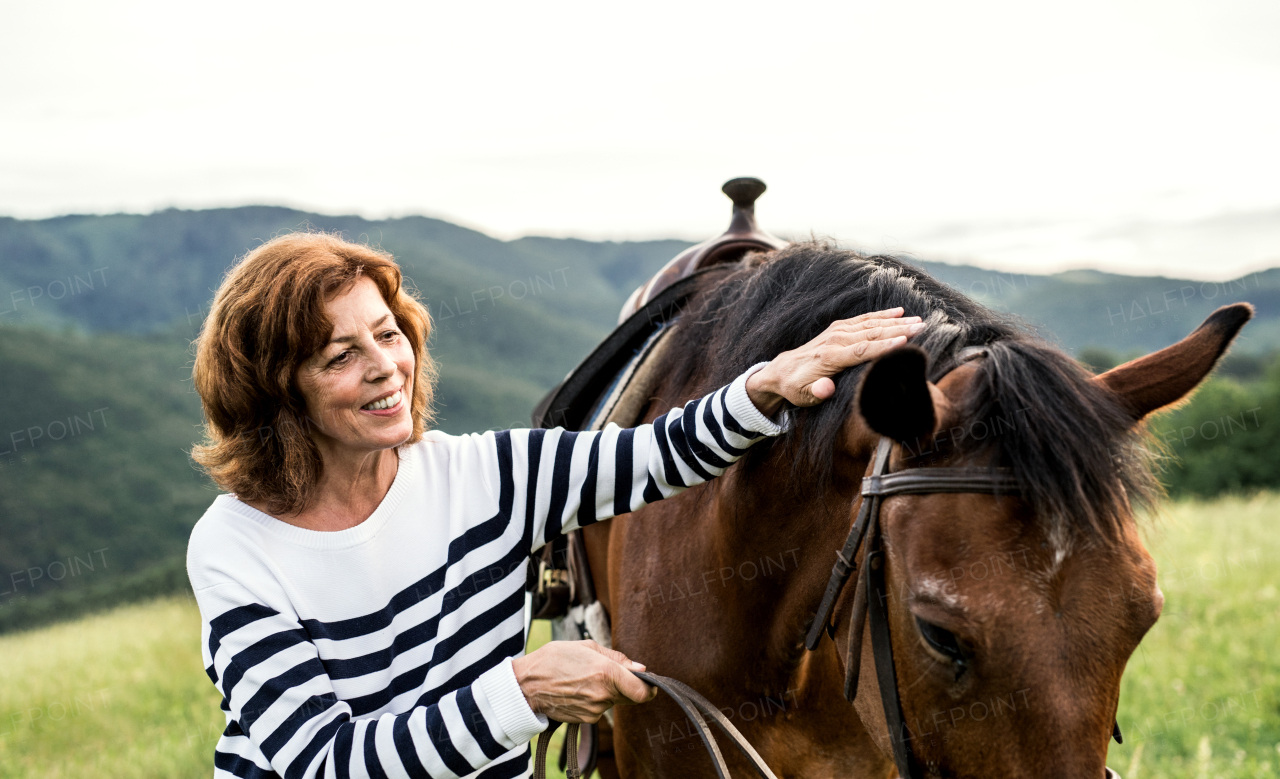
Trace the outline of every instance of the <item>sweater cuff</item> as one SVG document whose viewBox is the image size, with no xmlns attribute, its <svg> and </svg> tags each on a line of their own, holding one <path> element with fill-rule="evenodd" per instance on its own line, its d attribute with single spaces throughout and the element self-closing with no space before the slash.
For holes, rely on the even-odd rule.
<svg viewBox="0 0 1280 779">
<path fill-rule="evenodd" d="M 472 686 L 477 702 L 489 723 L 499 728 L 513 747 L 523 745 L 547 728 L 549 719 L 544 715 L 534 713 L 525 698 L 514 673 L 512 661 L 509 657 L 495 667 L 482 674 Z"/>
<path fill-rule="evenodd" d="M 785 410 L 779 413 L 777 422 L 764 415 L 749 398 L 746 389 L 747 380 L 755 373 L 767 366 L 770 362 L 761 362 L 748 369 L 732 382 L 727 391 L 725 400 L 727 409 L 736 420 L 749 429 L 770 436 L 777 436 L 790 428 L 790 418 Z"/>
</svg>

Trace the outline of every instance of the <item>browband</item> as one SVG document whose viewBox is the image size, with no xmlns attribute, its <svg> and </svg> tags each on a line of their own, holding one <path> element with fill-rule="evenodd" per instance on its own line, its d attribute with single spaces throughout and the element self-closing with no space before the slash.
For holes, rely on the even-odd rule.
<svg viewBox="0 0 1280 779">
<path fill-rule="evenodd" d="M 830 624 L 830 615 L 839 594 L 856 568 L 854 560 L 868 529 L 870 517 L 878 514 L 880 499 L 899 494 L 972 493 L 1017 496 L 1022 492 L 1010 468 L 949 467 L 927 467 L 885 474 L 892 445 L 891 439 L 882 436 L 873 457 L 872 474 L 863 478 L 858 514 L 842 549 L 838 551 L 828 584 L 804 643 L 810 651 L 817 648 L 824 630 L 830 635 L 834 628 Z"/>
<path fill-rule="evenodd" d="M 951 467 L 927 467 L 886 474 L 881 476 L 871 475 L 863 478 L 861 495 L 882 497 L 899 494 L 966 493 L 1019 495 L 1022 491 L 1010 468 Z"/>
</svg>

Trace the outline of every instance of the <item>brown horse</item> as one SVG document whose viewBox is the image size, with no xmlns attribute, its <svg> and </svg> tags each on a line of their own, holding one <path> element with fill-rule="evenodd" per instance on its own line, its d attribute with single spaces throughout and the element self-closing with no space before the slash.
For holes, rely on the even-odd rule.
<svg viewBox="0 0 1280 779">
<path fill-rule="evenodd" d="M 895 357 L 845 372 L 832 399 L 812 409 L 792 409 L 789 433 L 759 445 L 718 480 L 586 531 L 597 592 L 611 615 L 614 646 L 658 673 L 682 680 L 722 707 L 780 777 L 888 777 L 896 774 L 868 634 L 863 637 L 861 683 L 852 706 L 842 696 L 854 586 L 846 586 L 833 612 L 832 637 L 810 653 L 803 645 L 834 561 L 859 505 L 859 486 L 880 436 L 895 440 L 888 471 L 943 465 L 1010 467 L 1024 497 L 965 494 L 902 495 L 884 499 L 881 516 L 892 649 L 914 769 L 924 776 L 1103 777 L 1125 663 L 1162 611 L 1155 566 L 1140 540 L 1133 511 L 1158 496 L 1140 423 L 1148 414 L 1185 398 L 1211 370 L 1253 311 L 1246 303 L 1223 307 L 1180 343 L 1095 377 L 1023 327 L 971 301 L 904 262 L 805 244 L 749 257 L 708 275 L 675 329 L 648 418 L 727 382 L 747 367 L 809 340 L 832 320 L 900 305 L 930 325 Z M 629 777 L 711 776 L 711 767 L 688 723 L 662 696 L 653 704 L 617 708 L 613 734 L 614 762 L 602 759 L 602 774 Z M 735 775 L 752 775 L 747 763 L 726 751 Z M 962 349 L 983 346 L 981 359 L 961 361 Z"/>
</svg>

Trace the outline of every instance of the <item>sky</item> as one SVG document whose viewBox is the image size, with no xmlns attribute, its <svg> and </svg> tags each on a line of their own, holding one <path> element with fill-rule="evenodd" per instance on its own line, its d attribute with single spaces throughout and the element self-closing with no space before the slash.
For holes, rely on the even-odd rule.
<svg viewBox="0 0 1280 779">
<path fill-rule="evenodd" d="M 1089 266 L 1122 273 L 1224 279 L 1280 264 L 1280 4 L 1274 0 L 1021 2 L 557 3 L 16 2 L 0 0 L 0 214 L 21 217 L 269 204 L 377 218 L 422 213 L 506 238 L 540 234 L 594 239 L 707 238 L 727 227 L 728 202 L 717 190 L 730 177 L 756 175 L 770 186 L 756 208 L 762 227 L 785 237 L 827 236 L 853 247 L 1031 273 Z"/>
</svg>

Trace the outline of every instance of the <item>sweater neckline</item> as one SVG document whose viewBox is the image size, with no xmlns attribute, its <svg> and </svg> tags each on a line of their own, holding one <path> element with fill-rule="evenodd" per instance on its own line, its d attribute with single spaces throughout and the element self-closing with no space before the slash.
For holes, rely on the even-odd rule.
<svg viewBox="0 0 1280 779">
<path fill-rule="evenodd" d="M 377 535 L 395 513 L 414 479 L 417 447 L 410 445 L 399 448 L 397 471 L 390 488 L 373 513 L 361 523 L 353 527 L 338 531 L 320 531 L 297 527 L 250 506 L 228 492 L 220 495 L 214 500 L 238 516 L 248 519 L 268 533 L 287 542 L 312 549 L 331 550 L 345 549 L 365 543 Z"/>
</svg>

